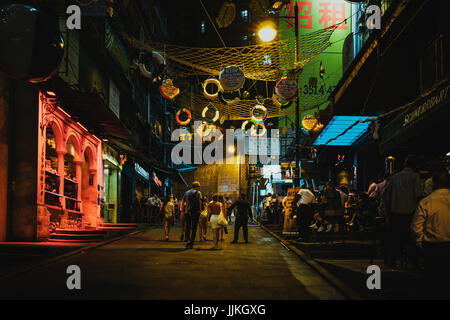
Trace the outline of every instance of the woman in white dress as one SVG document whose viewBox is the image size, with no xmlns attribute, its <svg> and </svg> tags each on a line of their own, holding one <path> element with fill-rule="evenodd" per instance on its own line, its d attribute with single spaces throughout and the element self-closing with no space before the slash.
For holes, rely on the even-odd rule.
<svg viewBox="0 0 450 320">
<path fill-rule="evenodd" d="M 219 249 L 218 245 L 219 239 L 219 231 L 221 226 L 218 223 L 220 214 L 223 209 L 223 205 L 222 203 L 218 201 L 218 196 L 214 195 L 212 200 L 208 205 L 208 210 L 207 221 L 209 221 L 211 225 L 213 236 L 214 245 L 213 249 L 217 250 L 218 249 Z"/>
</svg>

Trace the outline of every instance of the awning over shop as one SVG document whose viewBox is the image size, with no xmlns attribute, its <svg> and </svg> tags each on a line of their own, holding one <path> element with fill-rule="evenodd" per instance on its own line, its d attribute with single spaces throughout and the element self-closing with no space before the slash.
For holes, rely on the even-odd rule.
<svg viewBox="0 0 450 320">
<path fill-rule="evenodd" d="M 130 132 L 107 105 L 98 93 L 82 92 L 68 88 L 61 88 L 55 90 L 61 104 L 61 107 L 71 115 L 71 117 L 83 124 L 86 127 L 94 131 L 99 137 L 110 136 L 126 140 L 131 140 L 132 136 Z"/>
<path fill-rule="evenodd" d="M 417 98 L 415 102 L 409 107 L 397 116 L 384 127 L 382 131 L 382 137 L 379 148 L 381 154 L 385 154 L 395 148 L 410 141 L 414 141 L 414 138 L 423 135 L 427 132 L 429 137 L 428 142 L 432 139 L 446 139 L 445 133 L 448 133 L 448 122 L 450 119 L 450 109 L 448 106 L 449 100 L 449 88 L 450 86 L 448 78 L 423 95 Z M 443 136 L 437 132 L 444 132 Z"/>
<path fill-rule="evenodd" d="M 323 145 L 332 146 L 351 146 L 355 142 L 367 131 L 369 126 L 369 122 L 357 122 L 369 119 L 375 117 L 365 116 L 334 116 L 327 125 L 322 131 L 315 141 L 313 145 L 319 146 Z"/>
</svg>

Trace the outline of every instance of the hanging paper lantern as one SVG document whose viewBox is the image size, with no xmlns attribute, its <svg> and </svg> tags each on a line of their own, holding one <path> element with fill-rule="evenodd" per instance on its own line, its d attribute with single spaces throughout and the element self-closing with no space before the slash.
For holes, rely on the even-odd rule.
<svg viewBox="0 0 450 320">
<path fill-rule="evenodd" d="M 225 92 L 221 91 L 219 91 L 218 95 L 219 99 L 223 104 L 227 106 L 231 106 L 236 104 L 240 101 L 241 93 L 240 95 L 240 90 L 238 90 L 230 94 L 234 97 L 231 99 L 226 99 L 224 95 L 226 94 Z"/>
<path fill-rule="evenodd" d="M 188 109 L 184 108 L 180 109 L 179 109 L 176 114 L 175 119 L 178 124 L 184 126 L 188 125 L 190 122 L 192 117 L 191 113 Z M 180 120 L 180 116 L 181 112 L 185 113 L 187 115 L 187 119 L 184 121 L 182 121 Z"/>
<path fill-rule="evenodd" d="M 244 85 L 245 79 L 244 73 L 242 71 L 239 67 L 235 65 L 230 65 L 232 66 L 228 66 L 222 70 L 219 76 L 219 80 L 223 90 L 228 91 L 235 91 L 239 89 Z"/>
<path fill-rule="evenodd" d="M 296 81 L 294 80 L 289 80 L 288 78 L 284 77 L 276 84 L 275 88 L 275 92 L 277 96 L 284 100 L 290 101 L 296 97 L 298 93 L 298 85 Z"/>
<path fill-rule="evenodd" d="M 165 65 L 165 60 L 163 56 L 156 51 L 152 51 L 144 54 L 140 60 L 138 64 L 141 74 L 146 77 L 152 79 L 156 79 L 164 71 Z"/>
<path fill-rule="evenodd" d="M 203 93 L 206 99 L 213 99 L 217 98 L 219 92 L 222 91 L 222 88 L 219 81 L 217 79 L 212 78 L 205 80 L 203 83 Z M 208 84 L 212 84 L 216 86 L 217 90 L 212 94 L 208 93 L 206 89 L 206 88 Z"/>
<path fill-rule="evenodd" d="M 268 112 L 266 108 L 262 105 L 257 105 L 253 107 L 250 112 L 251 119 L 257 122 L 261 122 L 265 120 L 267 118 L 268 114 Z M 263 116 L 261 118 L 257 118 L 255 115 L 255 111 L 257 110 L 261 110 L 263 112 Z"/>
<path fill-rule="evenodd" d="M 303 118 L 302 122 L 302 126 L 307 130 L 311 130 L 317 125 L 318 121 L 313 115 L 307 115 Z"/>
<path fill-rule="evenodd" d="M 163 97 L 170 100 L 174 99 L 179 93 L 180 91 L 181 90 L 173 85 L 173 81 L 171 79 L 167 79 L 166 81 L 165 79 L 160 87 L 160 92 Z"/>
<path fill-rule="evenodd" d="M 282 129 L 282 133 L 285 134 L 286 134 L 288 130 L 287 126 L 283 126 Z"/>
<path fill-rule="evenodd" d="M 212 105 L 208 105 L 208 106 L 204 108 L 202 112 L 202 116 L 206 122 L 211 123 L 212 123 L 216 122 L 219 118 L 219 112 L 217 108 Z M 214 118 L 212 118 L 206 117 L 206 112 L 209 110 L 216 112 Z"/>
<path fill-rule="evenodd" d="M 0 41 L 1 45 L 0 54 L 0 69 L 13 78 L 34 83 L 44 82 L 51 78 L 58 70 L 64 56 L 65 50 L 65 45 L 63 37 L 58 27 L 58 22 L 56 17 L 50 16 L 35 8 L 20 4 L 12 4 L 6 6 L 0 7 Z"/>
</svg>

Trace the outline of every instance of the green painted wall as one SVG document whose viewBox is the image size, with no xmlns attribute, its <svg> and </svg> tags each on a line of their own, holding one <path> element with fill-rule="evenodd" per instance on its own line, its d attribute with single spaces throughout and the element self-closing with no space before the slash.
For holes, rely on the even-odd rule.
<svg viewBox="0 0 450 320">
<path fill-rule="evenodd" d="M 330 39 L 332 45 L 308 63 L 304 68 L 302 73 L 299 77 L 299 90 L 300 108 L 301 112 L 300 121 L 308 114 L 314 114 L 319 109 L 313 105 L 323 103 L 318 107 L 323 110 L 328 104 L 327 99 L 335 87 L 342 76 L 342 51 L 345 38 L 351 31 L 351 3 L 341 0 L 323 0 L 301 1 L 291 0 L 291 4 L 281 11 L 280 15 L 285 16 L 294 16 L 294 6 L 296 1 L 299 6 L 299 37 L 301 42 L 302 35 L 310 34 L 315 31 L 320 30 L 338 23 L 346 18 L 349 18 L 346 23 L 334 31 Z M 280 40 L 295 38 L 294 19 L 280 19 L 279 26 L 279 36 Z M 309 81 L 311 77 L 317 77 L 317 88 L 309 87 Z M 321 61 L 325 72 L 323 79 L 319 78 L 319 69 Z M 295 112 L 295 100 L 289 110 Z M 290 119 L 295 122 L 295 114 L 292 114 Z M 292 23 L 291 27 L 288 22 Z"/>
</svg>

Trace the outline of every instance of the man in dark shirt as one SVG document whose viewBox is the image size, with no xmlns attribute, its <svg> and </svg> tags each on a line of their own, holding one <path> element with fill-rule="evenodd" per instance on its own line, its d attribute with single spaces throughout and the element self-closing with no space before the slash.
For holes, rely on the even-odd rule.
<svg viewBox="0 0 450 320">
<path fill-rule="evenodd" d="M 248 243 L 248 227 L 247 225 L 249 216 L 252 222 L 253 220 L 252 211 L 249 203 L 246 199 L 246 197 L 244 194 L 240 194 L 240 198 L 233 203 L 228 209 L 228 214 L 235 208 L 237 208 L 236 213 L 235 223 L 234 240 L 230 243 L 237 243 L 239 230 L 242 225 L 243 229 L 245 243 Z"/>
<path fill-rule="evenodd" d="M 186 238 L 188 242 L 186 245 L 186 248 L 193 248 L 202 205 L 202 201 L 203 197 L 200 191 L 200 182 L 194 182 L 191 189 L 186 192 L 183 198 L 184 206 L 184 215 L 186 222 Z"/>
</svg>

